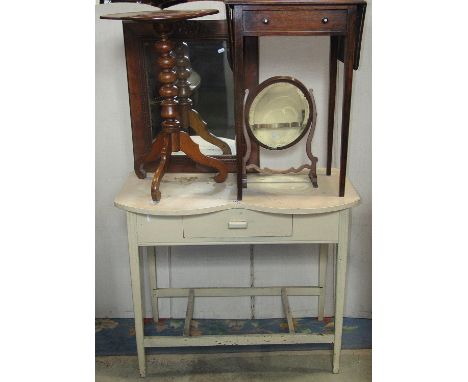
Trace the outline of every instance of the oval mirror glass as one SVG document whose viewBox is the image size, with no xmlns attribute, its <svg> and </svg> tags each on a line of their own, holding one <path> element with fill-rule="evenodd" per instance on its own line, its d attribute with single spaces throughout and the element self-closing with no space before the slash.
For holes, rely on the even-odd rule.
<svg viewBox="0 0 468 382">
<path fill-rule="evenodd" d="M 260 84 L 247 100 L 246 119 L 246 124 L 250 130 L 250 134 L 257 142 L 262 147 L 275 150 L 284 149 L 293 145 L 299 141 L 305 134 L 311 122 L 313 104 L 309 92 L 301 82 L 289 77 L 273 77 Z"/>
</svg>

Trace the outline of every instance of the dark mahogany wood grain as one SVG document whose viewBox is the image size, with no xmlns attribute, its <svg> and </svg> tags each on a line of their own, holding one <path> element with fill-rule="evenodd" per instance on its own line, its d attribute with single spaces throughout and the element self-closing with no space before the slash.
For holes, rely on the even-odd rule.
<svg viewBox="0 0 468 382">
<path fill-rule="evenodd" d="M 357 10 L 355 27 L 356 39 L 356 44 L 354 58 L 354 70 L 357 70 L 359 67 L 362 36 L 364 24 L 365 15 L 366 7 L 366 3 L 362 3 L 357 5 Z M 338 59 L 344 63 L 344 37 L 340 36 L 338 39 Z"/>
<path fill-rule="evenodd" d="M 332 157 L 333 143 L 334 119 L 336 99 L 336 90 L 337 68 L 338 39 L 336 36 L 331 36 L 330 39 L 329 72 L 329 88 L 328 111 L 328 118 L 327 141 L 327 157 L 326 174 L 331 176 Z"/>
<path fill-rule="evenodd" d="M 341 139 L 340 167 L 339 184 L 339 196 L 343 197 L 345 193 L 345 186 L 347 166 L 347 157 L 348 149 L 349 131 L 351 100 L 354 62 L 356 42 L 356 31 L 355 27 L 356 21 L 356 9 L 351 8 L 349 12 L 348 21 L 348 33 L 344 40 L 345 41 L 344 48 L 344 69 L 343 92 Z"/>
<path fill-rule="evenodd" d="M 152 11 L 122 13 L 105 15 L 101 16 L 100 19 L 115 20 L 120 20 L 140 22 L 147 22 L 152 23 L 156 21 L 160 21 L 175 22 L 219 13 L 219 11 L 215 9 L 204 9 L 200 10 L 188 10 L 184 11 L 174 10 Z"/>
<path fill-rule="evenodd" d="M 259 83 L 259 73 L 258 69 L 259 65 L 259 48 L 258 37 L 254 36 L 250 36 L 248 37 L 244 37 L 244 55 L 245 59 L 244 70 L 244 88 L 252 92 Z M 251 151 L 249 161 L 248 159 L 247 164 L 252 164 L 259 165 L 260 161 L 260 157 L 259 146 L 255 141 L 251 141 Z"/>
<path fill-rule="evenodd" d="M 243 179 L 244 170 L 243 167 L 243 158 L 245 154 L 245 142 L 243 134 L 243 127 L 244 85 L 244 75 L 245 71 L 244 64 L 244 38 L 242 28 L 242 15 L 243 11 L 242 6 L 231 8 L 233 41 L 234 73 L 234 103 L 236 138 L 237 170 L 237 199 L 242 201 Z M 258 66 L 256 70 L 258 73 Z"/>
<path fill-rule="evenodd" d="M 281 32 L 285 31 L 291 33 L 298 31 L 314 31 L 319 33 L 328 32 L 344 32 L 346 29 L 347 10 L 319 10 L 311 12 L 306 10 L 296 9 L 290 6 L 291 10 L 260 10 L 244 11 L 243 16 L 243 28 L 245 32 L 257 32 L 262 34 L 272 32 Z"/>
<path fill-rule="evenodd" d="M 143 40 L 131 27 L 126 28 L 127 24 L 124 22 L 123 29 L 127 71 L 127 77 L 129 97 L 134 161 L 134 168 L 135 172 L 140 179 L 146 176 L 145 170 L 154 172 L 156 168 L 142 168 L 146 154 L 150 151 L 152 145 L 151 124 L 148 90 L 148 80 L 146 75 Z M 154 31 L 151 27 L 151 35 Z"/>
<path fill-rule="evenodd" d="M 303 4 L 307 5 L 314 4 L 361 4 L 366 2 L 363 0 L 224 0 L 223 2 L 226 4 L 261 4 L 265 5 L 280 4 L 286 5 L 291 4 Z M 174 5 L 198 1 L 201 0 L 110 0 L 111 3 L 117 3 L 122 2 L 135 3 L 135 2 L 152 5 L 163 9 Z M 105 0 L 100 0 L 101 5 Z"/>
</svg>

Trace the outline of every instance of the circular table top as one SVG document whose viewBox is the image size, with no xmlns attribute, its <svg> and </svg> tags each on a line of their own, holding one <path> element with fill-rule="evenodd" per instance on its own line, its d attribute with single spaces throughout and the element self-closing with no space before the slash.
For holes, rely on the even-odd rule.
<svg viewBox="0 0 468 382">
<path fill-rule="evenodd" d="M 104 15 L 100 17 L 101 19 L 116 20 L 120 20 L 144 22 L 167 21 L 179 21 L 196 18 L 204 16 L 211 15 L 219 13 L 219 10 L 215 9 L 203 9 L 199 10 L 165 10 L 155 11 L 133 12 Z"/>
</svg>

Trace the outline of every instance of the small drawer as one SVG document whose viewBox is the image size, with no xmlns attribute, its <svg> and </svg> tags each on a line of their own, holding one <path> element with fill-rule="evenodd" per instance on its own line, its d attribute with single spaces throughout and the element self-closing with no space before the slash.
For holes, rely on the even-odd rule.
<svg viewBox="0 0 468 382">
<path fill-rule="evenodd" d="M 242 209 L 232 209 L 218 212 L 199 215 L 183 216 L 183 232 L 184 238 L 222 238 L 245 237 L 271 237 L 292 236 L 292 215 L 284 215 L 272 214 Z"/>
<path fill-rule="evenodd" d="M 346 31 L 347 14 L 347 10 L 313 10 L 309 11 L 299 10 L 282 11 L 276 10 L 259 10 L 255 11 L 243 11 L 243 28 L 245 32 L 273 32 L 324 31 L 329 32 L 331 31 L 342 32 Z"/>
</svg>

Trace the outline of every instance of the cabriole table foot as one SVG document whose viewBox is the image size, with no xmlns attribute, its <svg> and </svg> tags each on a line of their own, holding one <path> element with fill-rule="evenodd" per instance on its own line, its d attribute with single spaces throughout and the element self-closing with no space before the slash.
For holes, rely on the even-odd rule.
<svg viewBox="0 0 468 382">
<path fill-rule="evenodd" d="M 166 170 L 169 160 L 171 156 L 171 150 L 170 146 L 171 142 L 170 136 L 168 134 L 164 134 L 164 139 L 160 156 L 161 158 L 158 166 L 154 174 L 151 186 L 151 196 L 153 201 L 159 201 L 161 198 L 161 193 L 159 190 L 161 180 Z"/>
</svg>

